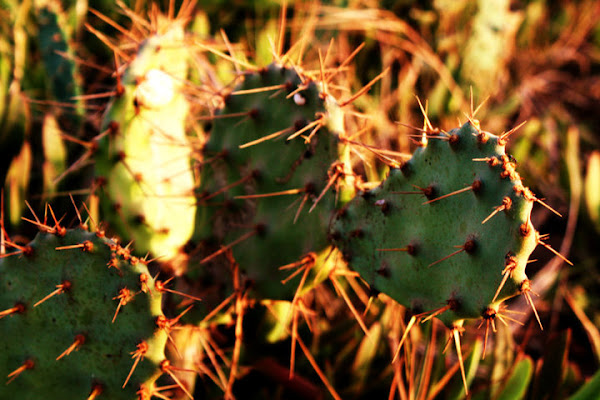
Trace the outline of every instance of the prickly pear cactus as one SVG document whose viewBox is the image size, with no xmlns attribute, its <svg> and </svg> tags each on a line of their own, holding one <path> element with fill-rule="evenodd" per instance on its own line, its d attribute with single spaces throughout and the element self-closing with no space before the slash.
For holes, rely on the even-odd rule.
<svg viewBox="0 0 600 400">
<path fill-rule="evenodd" d="M 106 112 L 103 124 L 104 133 L 99 140 L 99 150 L 95 159 L 97 176 L 105 198 L 103 202 L 106 218 L 114 230 L 123 236 L 134 240 L 138 251 L 149 252 L 165 261 L 177 259 L 180 249 L 193 233 L 195 210 L 193 193 L 194 179 L 191 167 L 191 150 L 187 141 L 185 128 L 189 105 L 182 90 L 188 67 L 188 53 L 184 43 L 184 32 L 181 24 L 176 24 L 164 33 L 154 35 L 144 41 L 122 77 L 116 95 Z"/>
<path fill-rule="evenodd" d="M 431 136 L 426 146 L 418 148 L 410 160 L 400 168 L 391 170 L 380 186 L 357 197 L 338 213 L 332 225 L 331 237 L 351 267 L 357 271 L 375 291 L 383 292 L 416 313 L 439 312 L 439 318 L 449 326 L 465 319 L 494 317 L 500 303 L 508 297 L 531 290 L 524 270 L 529 256 L 538 243 L 539 236 L 530 221 L 530 214 L 535 197 L 522 183 L 511 158 L 505 154 L 504 139 L 486 132 L 468 122 L 460 128 Z"/>
<path fill-rule="evenodd" d="M 53 97 L 62 104 L 74 103 L 70 115 L 75 129 L 79 126 L 79 122 L 84 113 L 83 104 L 78 100 L 73 101 L 73 97 L 81 95 L 80 78 L 78 74 L 76 64 L 71 58 L 75 50 L 70 45 L 70 35 L 66 12 L 62 10 L 59 2 L 41 1 L 35 3 L 36 16 L 39 27 L 38 39 L 45 71 L 47 75 L 48 85 Z"/>
<path fill-rule="evenodd" d="M 327 226 L 336 203 L 336 187 L 344 171 L 339 156 L 339 134 L 343 132 L 343 114 L 331 97 L 321 91 L 318 83 L 289 67 L 272 64 L 267 67 L 244 75 L 244 79 L 225 100 L 225 107 L 214 120 L 210 138 L 205 147 L 204 155 L 203 192 L 199 199 L 202 214 L 200 230 L 205 230 L 204 236 L 232 250 L 236 261 L 254 284 L 256 291 L 269 298 L 291 298 L 300 278 L 283 285 L 280 283 L 292 272 L 277 268 L 294 263 L 316 263 L 315 259 L 311 254 L 327 248 Z"/>
<path fill-rule="evenodd" d="M 161 294 L 157 291 L 144 263 L 130 255 L 128 251 L 98 234 L 81 229 L 69 230 L 62 228 L 39 233 L 33 241 L 21 247 L 21 253 L 0 259 L 0 308 L 5 311 L 0 312 L 0 375 L 6 378 L 6 384 L 0 385 L 0 398 L 37 399 L 137 399 L 136 391 L 153 386 L 154 382 L 162 373 L 160 366 L 163 361 L 167 334 L 156 325 L 164 317 L 161 311 Z"/>
</svg>

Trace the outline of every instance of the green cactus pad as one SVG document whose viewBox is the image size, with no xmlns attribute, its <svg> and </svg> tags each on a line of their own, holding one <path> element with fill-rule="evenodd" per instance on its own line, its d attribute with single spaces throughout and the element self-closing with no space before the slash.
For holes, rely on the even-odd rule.
<svg viewBox="0 0 600 400">
<path fill-rule="evenodd" d="M 76 63 L 72 58 L 74 50 L 69 44 L 70 39 L 67 26 L 67 17 L 58 2 L 39 2 L 42 4 L 36 4 L 36 15 L 39 26 L 38 39 L 45 71 L 47 75 L 48 85 L 54 99 L 63 104 L 74 104 L 69 114 L 74 126 L 78 126 L 85 112 L 82 101 L 72 99 L 82 94 Z"/>
<path fill-rule="evenodd" d="M 161 35 L 153 35 L 144 42 L 123 76 L 115 97 L 107 110 L 103 124 L 104 134 L 99 137 L 99 148 L 95 158 L 96 174 L 105 196 L 103 203 L 107 221 L 112 229 L 122 236 L 134 239 L 138 252 L 148 252 L 167 261 L 172 260 L 178 256 L 181 247 L 188 241 L 194 229 L 195 203 L 193 195 L 194 179 L 191 167 L 191 151 L 186 136 L 186 121 L 189 105 L 182 90 L 187 71 L 188 54 L 184 42 L 183 28 L 176 24 L 172 29 Z"/>
<path fill-rule="evenodd" d="M 226 99 L 224 109 L 214 120 L 210 138 L 205 147 L 204 159 L 208 160 L 203 173 L 203 192 L 199 198 L 202 213 L 200 231 L 204 231 L 203 235 L 222 245 L 236 243 L 232 248 L 235 259 L 253 282 L 257 292 L 268 298 L 287 299 L 292 297 L 297 286 L 300 276 L 284 285 L 280 284 L 293 270 L 279 270 L 279 267 L 298 261 L 311 252 L 319 252 L 327 247 L 327 227 L 336 203 L 336 185 L 332 185 L 321 198 L 329 181 L 339 174 L 338 136 L 343 130 L 343 114 L 329 95 L 323 93 L 316 82 L 292 68 L 272 64 L 266 68 L 246 74 L 243 80 Z M 272 195 L 264 197 L 246 197 L 255 195 Z M 247 239 L 235 242 L 246 235 Z"/>
<path fill-rule="evenodd" d="M 525 272 L 527 259 L 537 244 L 537 234 L 530 221 L 530 214 L 535 197 L 522 184 L 514 164 L 505 153 L 503 139 L 483 131 L 467 122 L 461 128 L 430 138 L 427 145 L 416 150 L 411 159 L 400 168 L 392 170 L 380 186 L 355 198 L 348 206 L 340 211 L 332 225 L 331 236 L 351 267 L 357 271 L 373 289 L 384 293 L 417 313 L 446 309 L 438 318 L 449 325 L 460 320 L 481 317 L 490 307 L 519 292 L 528 281 Z M 505 268 L 511 272 L 501 291 L 497 293 L 502 281 Z"/>
<path fill-rule="evenodd" d="M 162 373 L 159 367 L 163 360 L 167 334 L 157 327 L 157 319 L 161 315 L 161 294 L 154 289 L 154 283 L 144 263 L 129 255 L 128 251 L 100 235 L 79 229 L 40 234 L 23 249 L 23 253 L 0 259 L 0 308 L 6 311 L 0 312 L 0 374 L 8 382 L 0 385 L 0 398 L 12 398 L 25 400 L 42 399 L 85 399 L 94 394 L 100 399 L 138 399 L 136 393 L 142 385 L 151 385 Z M 139 346 L 145 346 L 145 351 L 126 385 L 122 388 L 134 364 L 132 356 Z M 128 301 L 117 310 L 121 301 L 119 295 L 129 290 Z M 70 354 L 63 353 L 72 346 Z"/>
</svg>

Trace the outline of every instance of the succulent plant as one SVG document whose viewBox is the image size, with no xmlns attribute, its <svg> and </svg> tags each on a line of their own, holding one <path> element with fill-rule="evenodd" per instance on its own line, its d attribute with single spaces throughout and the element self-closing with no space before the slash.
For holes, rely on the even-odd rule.
<svg viewBox="0 0 600 400">
<path fill-rule="evenodd" d="M 300 277 L 285 285 L 280 282 L 290 274 L 289 270 L 277 268 L 285 266 L 316 264 L 317 253 L 327 248 L 327 226 L 336 204 L 336 185 L 345 172 L 340 156 L 341 149 L 339 135 L 343 133 L 343 114 L 331 96 L 323 92 L 320 84 L 294 68 L 279 65 L 274 63 L 265 68 L 245 73 L 242 81 L 225 100 L 225 106 L 215 118 L 210 137 L 204 149 L 205 163 L 200 197 L 199 237 L 223 246 L 202 261 L 206 262 L 230 248 L 236 261 L 246 273 L 259 297 L 275 299 L 292 299 Z"/>
<path fill-rule="evenodd" d="M 595 398 L 600 380 L 595 361 L 572 352 L 574 343 L 600 349 L 594 324 L 596 300 L 594 236 L 600 228 L 600 162 L 594 124 L 598 8 L 590 0 L 561 9 L 540 1 L 514 5 L 508 0 L 465 2 L 384 1 L 366 9 L 363 2 L 307 2 L 170 1 L 164 13 L 151 1 L 79 2 L 2 0 L 0 35 L 0 183 L 0 350 L 0 399 L 79 398 L 85 399 L 290 398 L 381 398 L 509 399 L 552 397 Z M 472 83 L 471 99 L 489 94 L 486 129 L 494 132 L 514 121 L 530 121 L 509 151 L 521 161 L 520 174 L 504 143 L 512 131 L 497 136 L 481 129 L 472 110 L 465 125 L 444 133 L 427 123 L 416 152 L 395 119 L 410 127 L 419 117 L 412 93 L 428 99 L 427 115 L 443 125 L 468 102 L 465 90 Z M 32 227 L 22 221 L 23 211 L 52 197 L 60 222 L 74 216 L 66 195 L 82 196 L 92 220 L 105 221 L 108 234 L 34 220 L 41 232 L 30 242 Z M 536 246 L 550 248 L 540 231 L 562 232 L 561 252 L 572 251 L 581 265 L 555 286 L 560 261 L 532 252 Z M 533 204 L 541 201 L 522 183 L 531 180 L 536 193 L 554 204 L 569 199 L 568 218 L 560 221 Z M 530 316 L 510 317 L 530 306 L 539 323 L 552 315 L 550 334 L 529 335 Z M 449 328 L 459 356 L 445 351 L 442 324 Z M 531 300 L 535 289 L 542 304 L 567 303 L 569 307 L 543 307 L 539 318 Z M 576 214 L 585 193 L 589 222 Z M 587 160 L 586 192 L 582 192 L 581 160 Z M 150 275 L 160 270 L 167 276 L 163 283 Z M 529 257 L 545 265 L 532 272 Z M 74 145 L 86 147 L 80 159 L 72 150 Z M 345 101 L 336 101 L 345 91 L 357 93 Z"/>
<path fill-rule="evenodd" d="M 44 69 L 47 75 L 46 80 L 48 86 L 48 91 L 52 93 L 52 97 L 63 107 L 70 104 L 71 108 L 66 110 L 72 122 L 71 130 L 75 132 L 78 128 L 85 113 L 82 102 L 73 98 L 80 95 L 82 91 L 80 84 L 81 78 L 78 74 L 77 64 L 74 60 L 74 51 L 71 40 L 72 33 L 69 28 L 66 14 L 62 9 L 59 2 L 43 1 L 36 5 L 35 9 L 39 31 L 38 38 Z"/>
<path fill-rule="evenodd" d="M 189 239 L 194 229 L 195 201 L 193 196 L 194 178 L 191 166 L 191 149 L 186 138 L 186 121 L 189 105 L 183 91 L 188 68 L 188 51 L 185 45 L 182 23 L 173 23 L 167 29 L 149 37 L 139 45 L 139 49 L 127 67 L 117 87 L 116 94 L 106 112 L 95 158 L 97 180 L 102 188 L 104 213 L 111 228 L 124 237 L 130 237 L 136 242 L 138 251 L 151 253 L 167 262 L 172 261 L 177 268 L 181 248 Z"/>
<path fill-rule="evenodd" d="M 536 198 L 522 183 L 514 163 L 504 150 L 504 138 L 482 131 L 475 122 L 467 122 L 461 128 L 428 136 L 427 144 L 417 149 L 412 158 L 399 168 L 390 170 L 389 175 L 379 187 L 364 193 L 339 212 L 332 226 L 331 236 L 352 268 L 358 271 L 373 290 L 383 292 L 418 313 L 433 312 L 450 327 L 465 319 L 492 318 L 499 312 L 498 307 L 505 299 L 519 293 L 528 293 L 530 288 L 525 269 L 530 254 L 541 239 L 530 220 L 531 209 Z"/>
<path fill-rule="evenodd" d="M 54 227 L 39 225 L 44 229 L 27 245 L 13 245 L 15 253 L 0 259 L 0 309 L 0 330 L 2 338 L 0 357 L 1 375 L 7 377 L 6 385 L 0 385 L 0 398 L 43 399 L 84 398 L 137 399 L 137 392 L 145 388 L 152 388 L 156 379 L 163 373 L 167 332 L 160 327 L 167 319 L 161 311 L 161 293 L 157 290 L 144 262 L 130 254 L 129 250 L 106 238 L 101 231 L 94 233 L 80 228 L 68 230 L 58 225 Z"/>
<path fill-rule="evenodd" d="M 504 300 L 522 293 L 534 310 L 531 298 L 531 284 L 525 272 L 529 257 L 538 244 L 548 247 L 531 223 L 531 211 L 535 201 L 542 203 L 522 182 L 513 159 L 505 153 L 506 139 L 513 131 L 497 136 L 480 129 L 478 121 L 471 118 L 467 123 L 446 133 L 431 129 L 424 132 L 420 147 L 401 167 L 391 169 L 387 178 L 375 189 L 364 192 L 339 212 L 332 225 L 331 237 L 350 266 L 360 274 L 374 293 L 384 293 L 411 310 L 414 316 L 407 329 L 418 319 L 437 317 L 452 329 L 460 359 L 459 333 L 465 320 L 480 319 L 492 324 L 496 318 L 503 320 Z M 466 393 L 467 387 L 464 369 L 460 361 Z"/>
</svg>

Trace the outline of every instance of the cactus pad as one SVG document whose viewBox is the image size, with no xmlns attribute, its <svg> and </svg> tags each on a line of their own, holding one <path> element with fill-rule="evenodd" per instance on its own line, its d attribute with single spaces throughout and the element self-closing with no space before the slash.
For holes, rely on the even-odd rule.
<svg viewBox="0 0 600 400">
<path fill-rule="evenodd" d="M 340 211 L 332 225 L 331 236 L 351 267 L 356 270 L 375 291 L 383 292 L 417 313 L 443 311 L 438 317 L 448 325 L 467 319 L 482 317 L 503 300 L 521 291 L 529 290 L 525 269 L 528 258 L 538 242 L 538 236 L 530 221 L 530 214 L 535 197 L 522 184 L 514 163 L 506 154 L 502 138 L 485 132 L 469 122 L 460 128 L 430 137 L 427 145 L 417 149 L 411 159 L 400 168 L 391 170 L 380 186 L 359 196 Z"/>
<path fill-rule="evenodd" d="M 246 74 L 243 80 L 226 99 L 224 109 L 215 119 L 204 157 L 207 162 L 203 176 L 203 192 L 201 196 L 203 229 L 212 229 L 212 238 L 223 245 L 235 243 L 232 248 L 235 259 L 253 282 L 257 291 L 269 298 L 291 298 L 297 285 L 291 282 L 285 286 L 280 283 L 291 271 L 282 271 L 277 268 L 298 261 L 310 253 L 327 248 L 327 226 L 335 206 L 335 183 L 339 175 L 338 154 L 338 136 L 343 128 L 343 115 L 330 96 L 321 92 L 318 84 L 294 69 L 272 64 L 266 68 Z"/>
<path fill-rule="evenodd" d="M 157 320 L 164 317 L 161 310 L 161 294 L 154 289 L 154 283 L 144 263 L 129 255 L 128 251 L 98 234 L 88 232 L 82 229 L 43 232 L 22 249 L 22 254 L 0 259 L 0 306 L 3 310 L 0 315 L 0 375 L 7 379 L 7 384 L 0 385 L 0 398 L 37 399 L 138 399 L 136 393 L 142 386 L 151 386 L 161 373 L 159 366 L 163 360 L 167 334 L 157 327 Z M 133 367 L 136 358 L 140 358 L 137 365 Z M 131 370 L 131 376 L 123 388 Z"/>
<path fill-rule="evenodd" d="M 164 34 L 151 36 L 142 44 L 123 76 L 115 97 L 107 110 L 103 124 L 105 133 L 99 137 L 99 151 L 95 159 L 97 179 L 103 186 L 105 213 L 111 228 L 121 235 L 135 240 L 137 251 L 150 253 L 167 261 L 177 258 L 180 249 L 187 241 L 193 232 L 195 211 L 193 193 L 194 179 L 191 167 L 191 151 L 186 137 L 185 126 L 189 105 L 182 91 L 187 72 L 187 53 L 182 26 L 176 25 Z"/>
</svg>

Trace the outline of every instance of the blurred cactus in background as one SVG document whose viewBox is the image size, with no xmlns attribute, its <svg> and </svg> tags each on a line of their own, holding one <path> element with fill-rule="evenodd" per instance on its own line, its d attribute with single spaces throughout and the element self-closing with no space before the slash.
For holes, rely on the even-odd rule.
<svg viewBox="0 0 600 400">
<path fill-rule="evenodd" d="M 184 34 L 184 18 L 176 20 L 163 19 L 160 14 L 152 33 L 139 44 L 139 49 L 131 55 L 125 70 L 121 72 L 115 92 L 103 118 L 100 137 L 96 140 L 99 149 L 94 155 L 96 182 L 99 186 L 104 220 L 110 223 L 109 227 L 123 237 L 131 237 L 138 245 L 138 250 L 163 258 L 164 262 L 178 263 L 177 258 L 181 248 L 190 238 L 194 229 L 195 201 L 193 197 L 194 183 L 191 161 L 192 151 L 186 137 L 186 121 L 190 107 L 184 93 L 184 89 L 188 75 L 188 54 Z"/>
<path fill-rule="evenodd" d="M 590 0 L 557 3 L 542 0 L 378 1 L 116 1 L 0 0 L 0 204 L 0 353 L 6 384 L 0 390 L 1 398 L 164 399 L 364 399 L 595 399 L 600 389 L 600 257 L 596 249 L 600 233 L 600 140 L 597 132 L 600 98 L 600 3 Z"/>
</svg>

